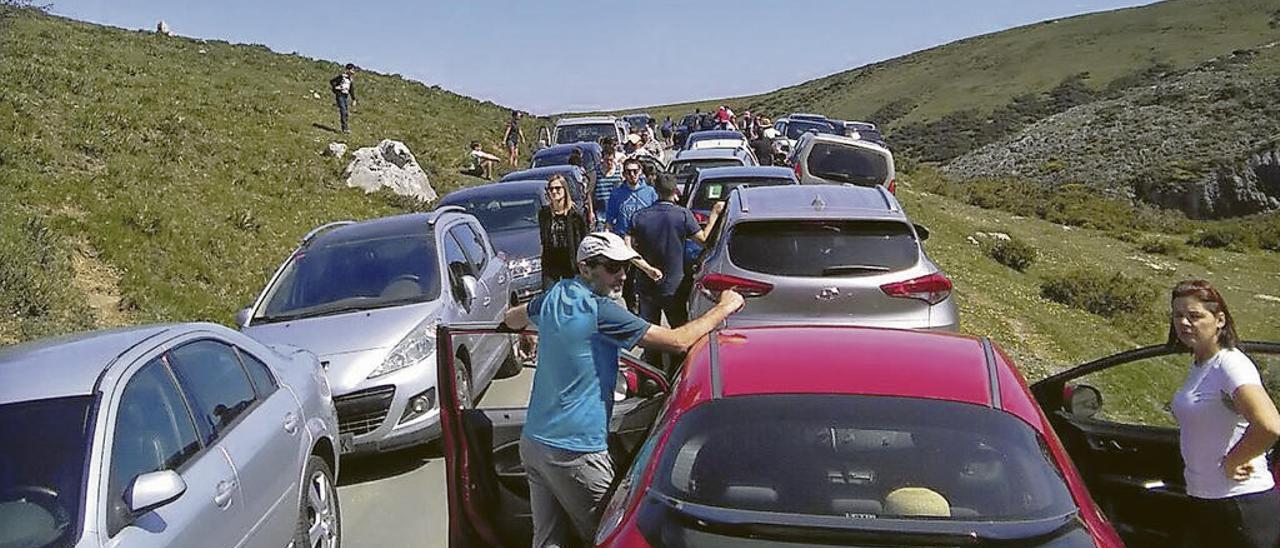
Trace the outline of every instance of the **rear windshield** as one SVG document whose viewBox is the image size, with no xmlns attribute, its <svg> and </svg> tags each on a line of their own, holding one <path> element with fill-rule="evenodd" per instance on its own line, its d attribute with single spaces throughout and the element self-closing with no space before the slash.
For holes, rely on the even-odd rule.
<svg viewBox="0 0 1280 548">
<path fill-rule="evenodd" d="M 817 177 L 833 181 L 868 186 L 887 183 L 889 168 L 887 159 L 877 152 L 856 146 L 819 142 L 814 145 L 807 158 L 807 166 L 809 173 Z"/>
<path fill-rule="evenodd" d="M 271 288 L 264 306 L 255 318 L 261 321 L 281 321 L 432 300 L 439 296 L 440 286 L 433 234 L 427 233 L 388 236 L 332 242 L 304 249 L 293 256 L 275 285 Z"/>
<path fill-rule="evenodd" d="M 773 186 L 793 184 L 793 180 L 777 178 L 749 178 L 737 179 L 717 178 L 710 181 L 705 181 L 697 187 L 696 194 L 691 197 L 688 208 L 694 210 L 710 210 L 715 202 L 725 199 L 731 190 L 742 187 L 750 187 Z"/>
<path fill-rule="evenodd" d="M 872 520 L 885 518 L 938 521 L 1023 521 L 1053 518 L 1074 512 L 1075 504 L 1040 435 L 1016 416 L 984 406 L 928 399 L 878 396 L 808 394 L 743 396 L 720 399 L 694 408 L 675 425 L 659 461 L 652 489 L 683 502 L 730 509 L 814 516 L 836 516 Z"/>
<path fill-rule="evenodd" d="M 477 197 L 470 199 L 454 199 L 443 202 L 439 205 L 457 205 L 465 208 L 467 212 L 475 216 L 487 231 L 494 232 L 511 229 L 534 228 L 538 227 L 538 212 L 542 205 L 541 193 L 525 195 L 512 195 L 492 197 Z"/>
<path fill-rule="evenodd" d="M 799 139 L 803 134 L 811 131 L 815 131 L 819 133 L 831 134 L 844 133 L 842 132 L 837 132 L 829 123 L 823 122 L 800 120 L 792 120 L 787 123 L 786 138 L 794 140 Z"/>
<path fill-rule="evenodd" d="M 673 162 L 668 171 L 680 177 L 688 177 L 703 169 L 715 167 L 734 167 L 744 165 L 741 161 L 734 159 L 704 159 L 700 160 L 690 160 Z"/>
<path fill-rule="evenodd" d="M 911 228 L 905 223 L 889 221 L 789 221 L 760 221 L 741 223 L 732 228 L 728 246 L 730 260 L 740 268 L 773 275 L 807 277 L 864 275 L 901 270 L 916 265 L 920 249 Z"/>
<path fill-rule="evenodd" d="M 555 144 L 563 144 L 579 142 L 598 142 L 601 138 L 610 137 L 617 139 L 617 133 L 614 123 L 601 123 L 599 124 L 579 124 L 563 126 L 556 128 Z"/>
</svg>

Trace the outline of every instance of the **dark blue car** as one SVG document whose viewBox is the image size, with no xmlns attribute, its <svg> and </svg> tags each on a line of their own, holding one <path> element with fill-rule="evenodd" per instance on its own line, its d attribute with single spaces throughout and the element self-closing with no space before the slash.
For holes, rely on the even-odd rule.
<svg viewBox="0 0 1280 548">
<path fill-rule="evenodd" d="M 574 149 L 582 150 L 583 158 L 582 167 L 589 172 L 597 169 L 601 161 L 602 148 L 598 143 L 590 142 L 578 142 L 551 146 L 538 151 L 533 155 L 531 167 L 536 168 L 553 166 L 568 165 L 569 157 Z"/>
<path fill-rule="evenodd" d="M 584 204 L 583 198 L 586 192 L 587 180 L 585 171 L 580 167 L 564 164 L 566 165 L 551 165 L 512 172 L 502 177 L 499 182 L 505 183 L 515 181 L 539 181 L 545 184 L 553 174 L 562 174 L 569 183 L 569 191 L 574 202 L 580 205 Z"/>
<path fill-rule="evenodd" d="M 506 254 L 511 287 L 519 302 L 525 302 L 541 291 L 541 246 L 538 218 L 539 209 L 546 203 L 544 181 L 531 180 L 479 185 L 458 190 L 443 197 L 438 205 L 458 205 L 477 218 L 488 233 L 494 248 Z"/>
</svg>

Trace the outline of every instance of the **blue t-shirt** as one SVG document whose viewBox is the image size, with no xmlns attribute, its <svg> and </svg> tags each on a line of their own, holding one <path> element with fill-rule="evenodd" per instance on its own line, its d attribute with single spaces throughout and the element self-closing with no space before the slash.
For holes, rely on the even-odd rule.
<svg viewBox="0 0 1280 548">
<path fill-rule="evenodd" d="M 675 294 L 684 277 L 684 262 L 685 240 L 702 230 L 690 210 L 667 201 L 661 201 L 636 213 L 633 219 L 631 234 L 636 251 L 651 265 L 663 272 L 662 280 L 655 282 L 646 276 L 638 276 L 637 285 L 642 292 L 649 293 L 656 289 L 658 295 L 671 296 Z"/>
<path fill-rule="evenodd" d="M 539 339 L 536 368 L 523 435 L 548 446 L 576 452 L 594 452 L 607 450 L 607 434 L 618 367 L 619 350 L 635 347 L 651 326 L 607 297 L 596 294 L 580 278 L 569 278 L 558 282 L 526 305 L 530 319 L 538 328 Z"/>
<path fill-rule="evenodd" d="M 641 181 L 634 190 L 628 185 L 624 183 L 615 187 L 608 201 L 606 220 L 612 227 L 613 232 L 622 235 L 627 235 L 630 231 L 634 216 L 638 211 L 647 207 L 658 201 L 658 197 L 653 187 Z"/>
</svg>

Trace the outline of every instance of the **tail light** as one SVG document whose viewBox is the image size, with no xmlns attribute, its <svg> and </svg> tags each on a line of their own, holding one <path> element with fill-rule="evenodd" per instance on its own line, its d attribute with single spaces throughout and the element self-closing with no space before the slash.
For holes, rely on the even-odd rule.
<svg viewBox="0 0 1280 548">
<path fill-rule="evenodd" d="M 881 290 L 886 294 L 892 297 L 917 299 L 935 305 L 946 299 L 950 294 L 953 286 L 951 281 L 940 272 L 909 280 L 882 285 Z"/>
<path fill-rule="evenodd" d="M 773 288 L 772 284 L 718 273 L 709 273 L 696 283 L 699 288 L 708 292 L 718 292 L 731 289 L 746 297 L 757 297 L 767 295 Z"/>
<path fill-rule="evenodd" d="M 896 178 L 891 178 L 887 186 L 887 190 L 892 194 L 896 194 Z"/>
<path fill-rule="evenodd" d="M 801 179 L 802 175 L 802 170 L 801 165 L 798 160 L 793 167 L 797 180 Z"/>
<path fill-rule="evenodd" d="M 693 215 L 696 221 L 701 224 L 706 224 L 710 217 L 706 214 L 698 211 L 694 211 Z"/>
</svg>

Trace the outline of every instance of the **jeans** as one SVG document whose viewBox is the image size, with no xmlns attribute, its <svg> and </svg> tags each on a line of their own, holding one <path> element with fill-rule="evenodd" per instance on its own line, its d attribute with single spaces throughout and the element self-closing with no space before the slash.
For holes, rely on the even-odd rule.
<svg viewBox="0 0 1280 548">
<path fill-rule="evenodd" d="M 669 328 L 677 328 L 688 322 L 687 311 L 684 300 L 680 299 L 678 295 L 665 296 L 657 293 L 655 288 L 645 288 L 655 290 L 651 291 L 639 290 L 637 297 L 638 315 L 650 324 L 659 325 L 665 313 Z M 670 356 L 672 363 L 678 362 L 678 356 L 659 351 L 646 349 L 643 354 L 643 359 L 648 363 L 666 370 L 668 366 L 664 361 L 664 357 Z"/>
<path fill-rule="evenodd" d="M 614 473 L 612 460 L 607 451 L 581 453 L 553 447 L 522 436 L 519 442 L 519 453 L 525 468 L 530 490 L 530 500 L 533 522 L 533 547 L 553 547 L 590 545 L 599 521 L 602 501 L 613 479 Z"/>
<path fill-rule="evenodd" d="M 1267 491 L 1220 499 L 1195 499 L 1195 511 L 1199 517 L 1188 524 L 1187 546 L 1240 547 L 1256 547 L 1275 548 L 1280 539 L 1280 491 L 1274 488 Z"/>
<path fill-rule="evenodd" d="M 340 128 L 344 133 L 349 131 L 348 125 L 349 109 L 349 105 L 350 97 L 345 94 L 335 94 L 336 101 L 340 118 Z"/>
</svg>

